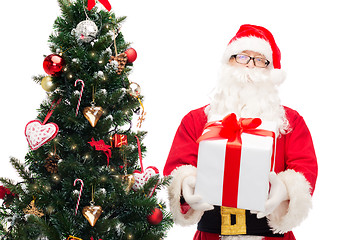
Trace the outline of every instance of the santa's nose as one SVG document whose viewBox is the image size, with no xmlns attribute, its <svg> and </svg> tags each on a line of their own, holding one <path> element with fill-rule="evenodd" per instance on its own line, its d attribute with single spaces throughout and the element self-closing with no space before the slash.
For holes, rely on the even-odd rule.
<svg viewBox="0 0 360 240">
<path fill-rule="evenodd" d="M 255 66 L 253 61 L 249 61 L 249 63 L 245 66 L 249 68 L 254 68 Z"/>
</svg>

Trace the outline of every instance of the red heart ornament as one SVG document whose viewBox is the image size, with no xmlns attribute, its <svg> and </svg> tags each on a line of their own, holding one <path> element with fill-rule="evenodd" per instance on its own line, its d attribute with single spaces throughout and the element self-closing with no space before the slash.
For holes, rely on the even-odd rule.
<svg viewBox="0 0 360 240">
<path fill-rule="evenodd" d="M 59 130 L 57 124 L 53 123 L 43 124 L 38 120 L 33 120 L 28 123 L 25 128 L 25 135 L 29 145 L 32 150 L 35 150 L 54 138 L 55 138 Z"/>
<path fill-rule="evenodd" d="M 145 172 L 141 172 L 137 170 L 136 169 L 133 173 L 133 175 L 135 179 L 135 183 L 132 188 L 135 191 L 141 189 L 150 178 L 155 176 L 159 174 L 159 170 L 155 167 L 153 166 L 149 166 L 143 171 Z M 148 194 L 149 199 L 153 194 L 156 188 L 156 185 L 153 189 L 152 188 Z"/>
</svg>

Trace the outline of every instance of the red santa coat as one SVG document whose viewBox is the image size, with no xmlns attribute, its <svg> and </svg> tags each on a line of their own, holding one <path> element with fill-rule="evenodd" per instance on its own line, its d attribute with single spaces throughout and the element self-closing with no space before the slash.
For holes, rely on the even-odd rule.
<svg viewBox="0 0 360 240">
<path fill-rule="evenodd" d="M 269 225 L 276 233 L 286 233 L 282 238 L 266 237 L 266 240 L 277 239 L 296 240 L 293 234 L 290 230 L 301 222 L 306 216 L 311 206 L 311 196 L 315 188 L 318 170 L 316 157 L 311 136 L 303 118 L 294 110 L 284 107 L 290 126 L 290 130 L 288 134 L 278 136 L 276 147 L 275 172 L 280 176 L 287 188 L 290 200 L 289 203 L 277 209 L 278 213 L 273 216 L 268 216 Z M 182 179 L 189 175 L 196 175 L 198 148 L 197 140 L 203 133 L 204 126 L 207 122 L 207 117 L 204 111 L 206 107 L 203 107 L 192 111 L 184 117 L 177 131 L 166 163 L 164 169 L 164 175 L 173 175 L 173 182 L 169 189 L 170 207 L 174 215 L 174 220 L 181 225 L 195 224 L 200 220 L 202 213 L 191 209 L 187 212 L 182 211 L 180 202 L 181 194 L 181 187 Z M 218 239 L 220 235 L 197 231 L 193 240 L 205 240 Z"/>
</svg>

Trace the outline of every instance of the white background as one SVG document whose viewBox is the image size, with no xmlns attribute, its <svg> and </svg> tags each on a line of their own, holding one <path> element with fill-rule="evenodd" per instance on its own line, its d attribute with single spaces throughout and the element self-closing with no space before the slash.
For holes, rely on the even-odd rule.
<svg viewBox="0 0 360 240">
<path fill-rule="evenodd" d="M 162 171 L 175 132 L 183 116 L 192 109 L 208 104 L 208 96 L 215 83 L 220 60 L 227 43 L 235 34 L 241 24 L 247 23 L 261 25 L 269 29 L 274 35 L 282 54 L 282 68 L 288 72 L 288 78 L 280 89 L 283 104 L 297 110 L 305 119 L 312 134 L 319 164 L 319 176 L 313 199 L 313 209 L 305 222 L 293 231 L 299 240 L 323 239 L 356 239 L 358 230 L 359 202 L 359 140 L 359 96 L 360 38 L 358 22 L 358 5 L 353 0 L 333 1 L 314 1 L 310 0 L 296 1 L 258 1 L 164 0 L 110 0 L 116 15 L 128 17 L 122 28 L 125 37 L 139 53 L 130 80 L 141 84 L 147 118 L 143 128 L 149 132 L 145 142 L 149 150 L 144 161 L 145 166 L 155 165 Z M 50 54 L 47 41 L 54 21 L 60 11 L 56 0 L 14 1 L 2 1 L 0 18 L 1 40 L 0 51 L 1 57 L 0 72 L 1 83 L 0 102 L 1 106 L 0 135 L 0 176 L 18 179 L 9 162 L 9 155 L 23 160 L 28 148 L 23 132 L 26 123 L 36 117 L 36 110 L 46 96 L 41 87 L 32 81 L 32 76 L 44 73 L 42 67 L 43 55 Z M 175 226 L 169 233 L 167 239 L 191 239 L 196 228 Z"/>
</svg>

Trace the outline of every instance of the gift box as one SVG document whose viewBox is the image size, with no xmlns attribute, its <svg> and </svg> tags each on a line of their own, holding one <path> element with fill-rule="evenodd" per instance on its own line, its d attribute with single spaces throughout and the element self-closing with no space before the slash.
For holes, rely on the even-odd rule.
<svg viewBox="0 0 360 240">
<path fill-rule="evenodd" d="M 230 114 L 221 121 L 208 123 L 205 128 L 203 135 L 198 139 L 199 145 L 197 168 L 197 177 L 195 189 L 195 193 L 201 196 L 205 202 L 214 205 L 245 209 L 259 211 L 264 211 L 269 189 L 269 173 L 273 168 L 275 156 L 276 122 L 263 122 L 258 118 L 249 119 L 249 118 L 237 120 L 236 114 Z"/>
<path fill-rule="evenodd" d="M 128 145 L 127 139 L 127 135 L 121 134 L 114 134 L 111 138 L 111 147 L 114 148 L 119 148 L 123 146 L 124 145 Z"/>
</svg>

